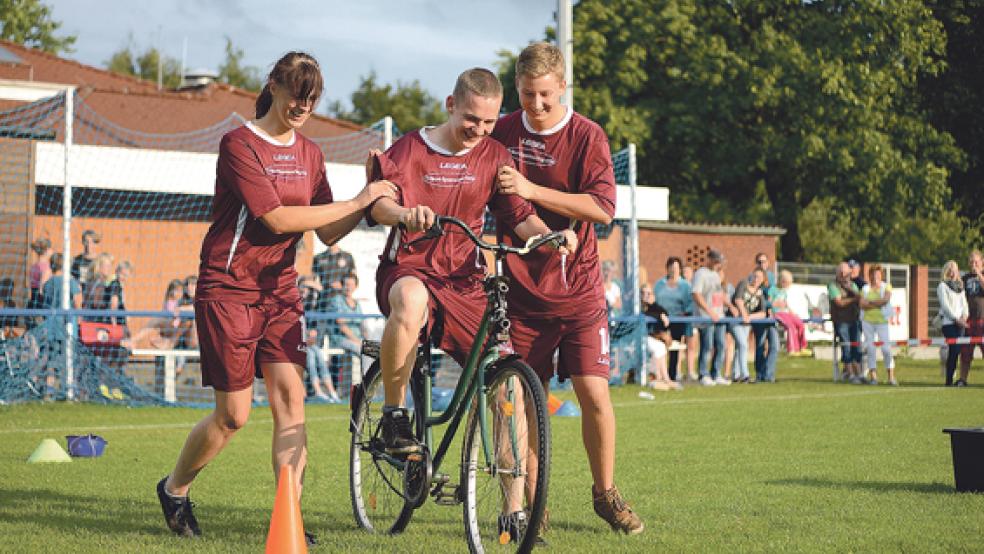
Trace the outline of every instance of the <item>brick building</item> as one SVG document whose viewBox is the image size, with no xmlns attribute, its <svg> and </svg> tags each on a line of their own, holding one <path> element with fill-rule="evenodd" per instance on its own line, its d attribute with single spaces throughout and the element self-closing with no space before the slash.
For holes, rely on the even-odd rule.
<svg viewBox="0 0 984 554">
<path fill-rule="evenodd" d="M 706 261 L 707 251 L 712 248 L 722 251 L 727 259 L 726 274 L 729 281 L 734 282 L 754 270 L 754 256 L 760 252 L 766 253 L 772 261 L 776 260 L 779 239 L 785 232 L 783 228 L 770 226 L 732 225 L 651 221 L 639 221 L 640 282 L 647 281 L 651 284 L 665 274 L 665 263 L 668 257 L 676 256 L 696 269 Z M 619 267 L 624 267 L 624 229 L 616 224 L 608 237 L 599 241 L 599 253 L 602 260 L 615 260 Z"/>
</svg>

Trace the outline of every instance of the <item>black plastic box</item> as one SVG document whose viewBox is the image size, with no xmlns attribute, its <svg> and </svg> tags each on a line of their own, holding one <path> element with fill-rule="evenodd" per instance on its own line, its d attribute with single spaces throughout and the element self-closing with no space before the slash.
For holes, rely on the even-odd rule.
<svg viewBox="0 0 984 554">
<path fill-rule="evenodd" d="M 979 428 L 945 429 L 942 431 L 950 435 L 954 470 L 955 484 L 957 492 L 984 492 L 984 427 Z"/>
</svg>

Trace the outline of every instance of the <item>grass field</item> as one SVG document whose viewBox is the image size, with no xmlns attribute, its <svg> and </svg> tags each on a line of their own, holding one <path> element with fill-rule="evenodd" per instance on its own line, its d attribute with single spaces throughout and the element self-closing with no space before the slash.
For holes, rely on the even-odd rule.
<svg viewBox="0 0 984 554">
<path fill-rule="evenodd" d="M 781 358 L 778 384 L 688 389 L 644 401 L 633 386 L 612 389 L 618 423 L 617 483 L 647 524 L 646 532 L 636 537 L 616 536 L 592 513 L 588 474 L 577 418 L 553 418 L 550 552 L 756 552 L 760 551 L 875 552 L 984 552 L 984 494 L 955 494 L 948 436 L 940 432 L 945 426 L 984 426 L 984 386 L 944 390 L 936 362 L 900 361 L 901 388 L 832 384 L 828 362 Z M 170 468 L 188 430 L 205 412 L 197 409 L 121 408 L 56 403 L 0 406 L 0 552 L 180 552 L 190 545 L 166 531 L 154 491 L 155 482 Z M 424 504 L 403 536 L 370 536 L 354 528 L 347 483 L 347 408 L 317 405 L 308 408 L 310 456 L 303 506 L 307 529 L 319 535 L 321 552 L 458 552 L 466 550 L 460 509 Z M 269 464 L 271 418 L 267 409 L 256 409 L 250 423 L 200 476 L 192 495 L 205 536 L 192 547 L 195 552 L 260 552 L 263 547 L 275 490 Z M 98 433 L 109 441 L 105 457 L 64 464 L 28 464 L 24 461 L 43 438 L 88 432 Z M 973 371 L 970 382 L 984 381 L 981 371 Z"/>
</svg>

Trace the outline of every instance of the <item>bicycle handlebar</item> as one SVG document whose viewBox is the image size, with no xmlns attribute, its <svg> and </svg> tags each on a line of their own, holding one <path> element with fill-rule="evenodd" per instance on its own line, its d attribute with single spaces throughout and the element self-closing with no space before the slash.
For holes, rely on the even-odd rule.
<svg viewBox="0 0 984 554">
<path fill-rule="evenodd" d="M 539 237 L 522 247 L 514 247 L 499 243 L 494 244 L 486 242 L 475 234 L 468 225 L 459 219 L 451 216 L 444 216 L 436 215 L 434 224 L 429 229 L 425 230 L 423 235 L 407 243 L 406 247 L 423 241 L 437 238 L 444 235 L 444 224 L 451 224 L 462 229 L 467 237 L 479 248 L 497 253 L 506 253 L 524 256 L 544 245 L 552 242 L 557 246 L 564 246 L 566 242 L 563 231 L 557 231 Z M 405 224 L 399 223 L 400 228 L 406 229 Z"/>
</svg>

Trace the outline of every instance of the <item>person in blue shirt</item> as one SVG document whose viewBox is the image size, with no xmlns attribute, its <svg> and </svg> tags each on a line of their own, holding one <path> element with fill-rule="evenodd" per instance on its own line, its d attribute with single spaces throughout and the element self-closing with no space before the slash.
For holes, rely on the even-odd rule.
<svg viewBox="0 0 984 554">
<path fill-rule="evenodd" d="M 676 256 L 668 258 L 666 265 L 667 275 L 658 281 L 653 288 L 656 303 L 663 307 L 670 317 L 691 315 L 693 311 L 691 291 L 691 284 L 682 278 L 682 260 Z M 670 328 L 670 334 L 673 340 L 682 340 L 685 336 L 690 350 L 690 340 L 693 334 L 691 323 L 671 323 Z M 674 350 L 669 352 L 668 369 L 670 379 L 677 380 L 678 352 Z M 695 377 L 693 363 L 688 359 L 688 366 L 689 374 Z"/>
<path fill-rule="evenodd" d="M 52 276 L 47 280 L 42 288 L 42 299 L 41 306 L 45 308 L 57 308 L 62 306 L 62 291 L 64 284 L 64 278 L 62 271 L 63 255 L 59 253 L 55 253 L 51 257 L 50 263 L 52 271 Z M 70 276 L 70 308 L 80 309 L 83 301 L 81 285 L 76 278 Z"/>
</svg>

